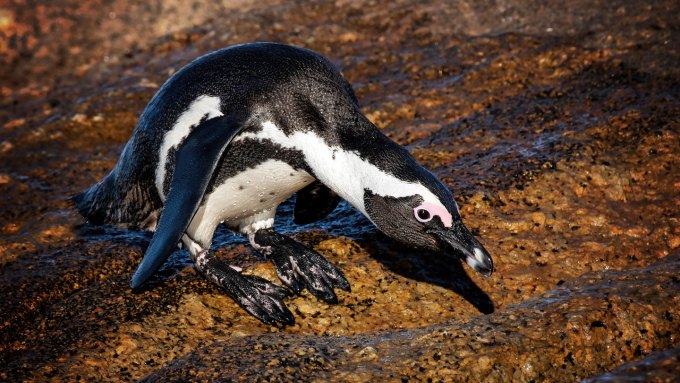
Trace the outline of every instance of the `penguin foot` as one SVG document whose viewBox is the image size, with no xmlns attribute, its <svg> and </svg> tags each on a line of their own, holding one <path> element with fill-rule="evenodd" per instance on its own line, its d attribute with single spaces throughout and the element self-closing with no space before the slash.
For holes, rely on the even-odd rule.
<svg viewBox="0 0 680 383">
<path fill-rule="evenodd" d="M 255 249 L 262 252 L 272 260 L 276 268 L 278 276 L 285 285 L 298 294 L 305 288 L 316 297 L 328 303 L 337 303 L 338 300 L 333 288 L 339 288 L 346 291 L 350 291 L 350 286 L 342 272 L 317 252 L 309 249 L 298 242 L 271 229 L 263 229 L 258 231 L 250 238 Z"/>
<path fill-rule="evenodd" d="M 203 251 L 195 257 L 195 265 L 198 271 L 224 290 L 234 300 L 248 312 L 266 324 L 273 325 L 279 324 L 286 325 L 294 325 L 295 321 L 292 314 L 283 302 L 284 298 L 288 297 L 292 294 L 286 289 L 257 276 L 241 274 L 230 266 L 216 258 L 207 251 Z"/>
</svg>

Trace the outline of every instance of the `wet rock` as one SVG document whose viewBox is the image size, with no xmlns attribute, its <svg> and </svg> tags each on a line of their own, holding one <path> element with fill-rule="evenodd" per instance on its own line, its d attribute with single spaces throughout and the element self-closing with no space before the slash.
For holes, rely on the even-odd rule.
<svg viewBox="0 0 680 383">
<path fill-rule="evenodd" d="M 680 314 L 678 300 L 680 289 L 676 276 L 680 269 L 680 255 L 673 255 L 647 268 L 620 272 L 610 271 L 589 273 L 542 295 L 508 307 L 499 313 L 402 331 L 389 330 L 378 333 L 333 338 L 296 334 L 265 335 L 218 342 L 177 359 L 164 368 L 145 378 L 144 382 L 201 380 L 206 381 L 259 379 L 265 381 L 345 381 L 343 377 L 355 374 L 363 380 L 415 381 L 452 380 L 467 382 L 511 380 L 516 381 L 576 381 L 608 367 L 615 360 L 624 360 L 651 353 L 656 348 L 672 347 Z M 677 349 L 664 353 L 652 353 L 650 358 L 627 366 L 592 381 L 616 381 L 607 379 L 628 372 L 651 378 L 677 377 Z M 221 373 L 219 377 L 211 377 L 211 372 L 217 365 Z M 315 362 L 313 355 L 323 355 L 324 363 Z M 667 303 L 660 305 L 649 304 L 650 300 Z M 254 346 L 258 351 L 254 354 L 249 352 Z"/>
<path fill-rule="evenodd" d="M 667 350 L 659 351 L 654 352 L 642 359 L 619 366 L 612 371 L 583 380 L 582 383 L 603 383 L 623 381 L 634 382 L 632 381 L 647 382 L 671 382 L 676 380 L 680 374 L 680 347 Z"/>
<path fill-rule="evenodd" d="M 678 346 L 677 277 L 680 224 L 677 207 L 680 142 L 678 125 L 680 92 L 677 1 L 504 2 L 321 1 L 312 3 L 259 2 L 257 7 L 238 2 L 197 5 L 192 1 L 87 3 L 60 0 L 36 9 L 18 0 L 0 8 L 0 49 L 5 71 L 0 73 L 0 244 L 0 360 L 2 381 L 131 381 L 139 379 L 247 379 L 262 370 L 273 381 L 320 380 L 370 381 L 376 379 L 420 381 L 576 381 Z M 146 291 L 133 295 L 128 289 L 130 277 L 151 237 L 148 233 L 84 225 L 67 198 L 103 177 L 114 165 L 140 113 L 160 84 L 192 58 L 223 46 L 254 40 L 284 41 L 314 49 L 332 58 L 352 83 L 367 116 L 448 184 L 458 197 L 464 219 L 494 256 L 497 272 L 489 279 L 474 275 L 456 259 L 402 247 L 376 232 L 364 217 L 344 203 L 325 220 L 302 228 L 292 224 L 290 203 L 282 205 L 277 226 L 316 249 L 342 269 L 352 286 L 352 293 L 339 292 L 339 305 L 328 305 L 305 293 L 287 301 L 297 325 L 282 329 L 262 325 L 193 271 L 186 253 L 178 250 Z M 250 251 L 243 240 L 220 228 L 215 236 L 215 254 L 257 275 L 276 281 L 275 270 Z"/>
</svg>

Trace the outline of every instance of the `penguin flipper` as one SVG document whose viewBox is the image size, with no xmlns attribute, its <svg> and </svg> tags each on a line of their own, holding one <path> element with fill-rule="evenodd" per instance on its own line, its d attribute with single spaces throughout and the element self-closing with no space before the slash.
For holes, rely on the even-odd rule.
<svg viewBox="0 0 680 383">
<path fill-rule="evenodd" d="M 210 180 L 221 157 L 229 143 L 242 130 L 242 126 L 233 116 L 221 116 L 204 121 L 193 129 L 178 149 L 175 156 L 175 166 L 168 195 L 156 230 L 142 260 L 131 281 L 131 288 L 136 289 L 151 277 L 165 262 L 174 249 L 193 218 L 201 202 Z"/>
<path fill-rule="evenodd" d="M 296 200 L 294 210 L 294 223 L 298 225 L 303 225 L 318 221 L 332 212 L 341 201 L 341 197 L 324 185 L 319 181 L 315 181 L 297 192 Z"/>
</svg>

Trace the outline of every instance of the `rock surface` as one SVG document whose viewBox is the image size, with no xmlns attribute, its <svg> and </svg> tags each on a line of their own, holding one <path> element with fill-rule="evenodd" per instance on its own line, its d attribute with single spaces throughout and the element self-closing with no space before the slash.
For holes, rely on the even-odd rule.
<svg viewBox="0 0 680 383">
<path fill-rule="evenodd" d="M 180 0 L 89 2 L 61 0 L 38 6 L 15 0 L 0 6 L 0 189 L 0 267 L 0 360 L 2 381 L 234 380 L 305 381 L 504 381 L 611 381 L 629 374 L 653 381 L 678 380 L 677 362 L 680 274 L 680 35 L 677 25 L 680 6 L 676 1 L 461 2 L 365 1 L 320 1 L 291 4 L 275 1 L 206 3 Z M 150 290 L 132 295 L 127 284 L 151 236 L 147 233 L 89 226 L 78 217 L 67 198 L 105 175 L 112 168 L 143 107 L 168 76 L 195 57 L 223 46 L 254 40 L 282 41 L 310 48 L 331 57 L 353 85 L 368 117 L 449 185 L 460 202 L 464 219 L 496 259 L 497 273 L 485 280 L 458 262 L 401 247 L 377 233 L 362 216 L 345 203 L 324 222 L 299 228 L 291 224 L 289 204 L 282 207 L 278 227 L 321 252 L 345 272 L 353 291 L 339 294 L 340 304 L 328 306 L 307 294 L 287 301 L 298 322 L 286 329 L 263 326 L 194 272 L 185 253 L 177 250 Z M 254 255 L 240 239 L 221 229 L 215 240 L 216 254 L 275 282 L 274 268 Z"/>
<path fill-rule="evenodd" d="M 589 273 L 541 295 L 508 307 L 497 313 L 402 331 L 390 331 L 341 337 L 298 335 L 267 335 L 237 338 L 211 344 L 176 360 L 144 380 L 150 382 L 177 381 L 218 381 L 228 375 L 247 382 L 259 378 L 265 381 L 305 381 L 312 377 L 321 382 L 336 378 L 360 381 L 438 381 L 451 380 L 465 382 L 500 381 L 576 381 L 614 361 L 629 359 L 636 354 L 646 354 L 654 347 L 663 348 L 673 345 L 671 334 L 677 330 L 677 325 L 669 317 L 677 318 L 680 313 L 679 257 L 672 255 L 648 268 L 619 272 L 612 271 Z M 670 303 L 672 307 L 656 306 L 646 303 L 660 298 Z M 660 357 L 666 366 L 673 354 Z M 636 370 L 634 366 L 622 371 Z"/>
<path fill-rule="evenodd" d="M 666 350 L 653 352 L 648 356 L 643 359 L 627 363 L 607 373 L 586 379 L 583 383 L 604 383 L 624 381 L 625 382 L 675 382 L 680 374 L 680 348 Z"/>
</svg>

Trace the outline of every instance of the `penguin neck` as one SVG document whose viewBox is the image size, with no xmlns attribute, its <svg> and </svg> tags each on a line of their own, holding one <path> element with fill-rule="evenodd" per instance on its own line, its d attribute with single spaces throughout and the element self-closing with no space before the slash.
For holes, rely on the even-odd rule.
<svg viewBox="0 0 680 383">
<path fill-rule="evenodd" d="M 317 179 L 368 217 L 363 198 L 367 189 L 374 194 L 399 198 L 418 194 L 426 199 L 437 198 L 418 181 L 417 173 L 423 170 L 406 150 L 379 132 L 373 125 L 356 127 L 355 132 L 345 131 L 350 138 L 340 139 L 338 144 L 331 144 L 314 130 L 296 131 L 287 134 L 271 121 L 264 121 L 261 125 L 262 129 L 257 132 L 244 132 L 236 140 L 251 139 L 268 140 L 285 148 L 294 149 L 302 153 L 305 161 Z"/>
<path fill-rule="evenodd" d="M 309 145 L 303 153 L 316 178 L 364 214 L 368 215 L 364 204 L 364 196 L 367 190 L 375 194 L 382 194 L 389 193 L 388 189 L 398 190 L 408 187 L 408 183 L 396 178 L 383 163 L 396 163 L 398 160 L 390 149 L 392 149 L 389 139 L 376 130 L 370 137 L 361 136 L 355 140 L 338 145 L 323 145 L 321 139 L 312 132 L 306 133 L 303 138 L 318 142 L 314 145 Z M 303 137 L 294 137 L 296 140 Z"/>
</svg>

